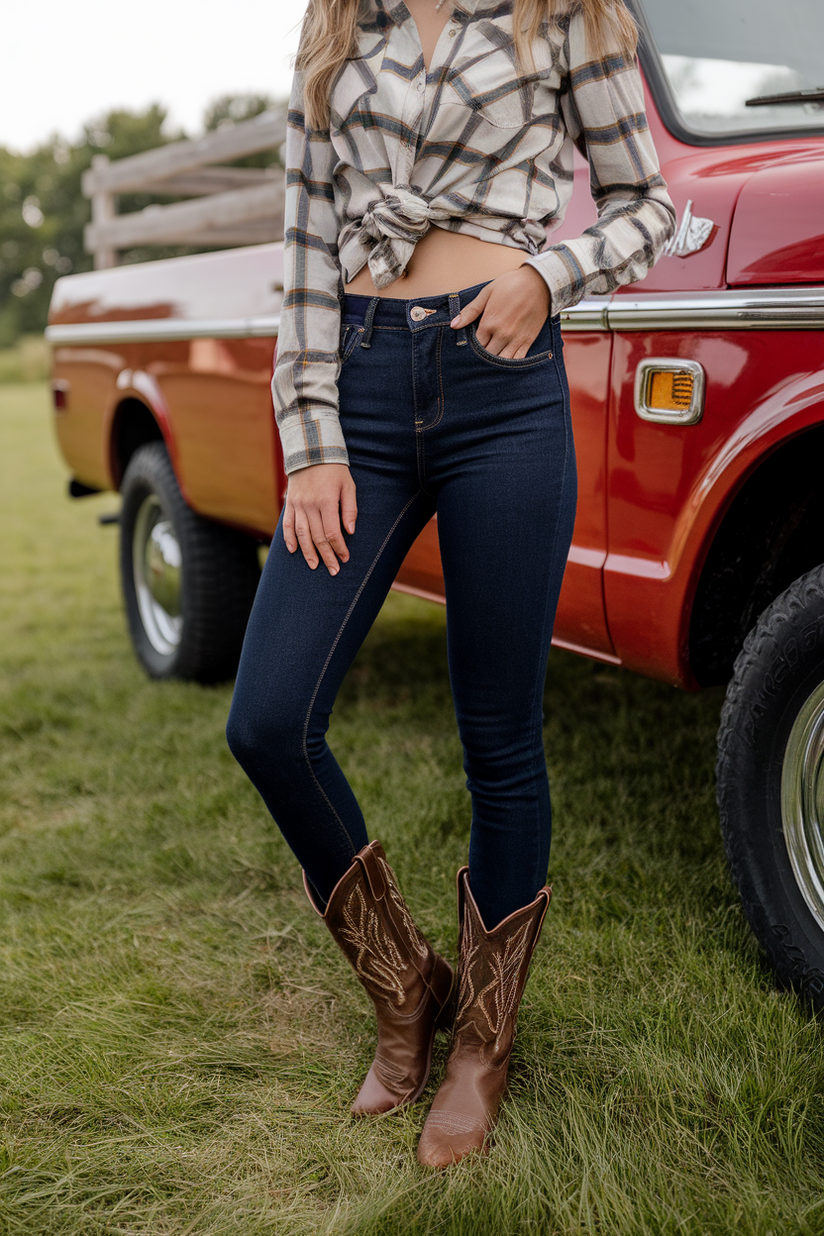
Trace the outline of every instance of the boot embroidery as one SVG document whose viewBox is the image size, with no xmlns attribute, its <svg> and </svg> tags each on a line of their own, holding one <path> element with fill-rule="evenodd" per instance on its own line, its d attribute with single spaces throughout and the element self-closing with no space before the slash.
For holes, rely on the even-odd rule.
<svg viewBox="0 0 824 1236">
<path fill-rule="evenodd" d="M 503 951 L 492 959 L 493 979 L 478 995 L 478 1005 L 485 1016 L 494 1040 L 495 1055 L 507 1046 L 499 1041 L 507 1033 L 513 1020 L 519 995 L 518 977 L 529 948 L 532 924 L 528 921 L 513 935 L 508 937 Z M 487 1008 L 486 997 L 491 997 L 492 1012 Z"/>
<path fill-rule="evenodd" d="M 405 1003 L 405 993 L 402 978 L 406 965 L 394 940 L 382 930 L 378 914 L 368 905 L 360 887 L 355 884 L 342 909 L 343 926 L 340 932 L 342 939 L 352 946 L 355 951 L 353 962 L 358 978 L 368 987 L 376 987 L 400 1008 Z"/>
<path fill-rule="evenodd" d="M 484 979 L 481 966 L 476 967 L 481 972 L 473 976 L 473 963 L 481 947 L 472 918 L 468 913 L 465 920 L 465 939 L 463 943 L 459 1008 L 455 1026 L 460 1030 L 472 1015 L 473 1024 L 488 1044 L 493 1042 L 496 1053 L 506 1046 L 498 1041 L 508 1030 L 518 1001 L 518 979 L 529 949 L 533 923 L 528 920 L 505 940 L 503 947 L 496 950 L 489 960 L 490 980 L 478 992 L 475 985 Z"/>
<path fill-rule="evenodd" d="M 471 1117 L 464 1114 L 452 1111 L 431 1110 L 425 1124 L 438 1128 L 448 1134 L 461 1133 L 471 1136 L 479 1127 L 479 1123 Z"/>
<path fill-rule="evenodd" d="M 460 966 L 459 997 L 455 1023 L 456 1033 L 462 1027 L 465 1016 L 472 1007 L 475 996 L 475 986 L 472 973 L 473 963 L 479 949 L 479 943 L 475 934 L 474 925 L 468 913 L 464 920 L 462 938 L 460 942 Z"/>
<path fill-rule="evenodd" d="M 377 860 L 381 867 L 392 903 L 401 919 L 411 948 L 424 958 L 428 956 L 429 946 L 416 924 L 410 913 L 395 881 L 394 874 L 388 863 L 378 855 Z"/>
</svg>

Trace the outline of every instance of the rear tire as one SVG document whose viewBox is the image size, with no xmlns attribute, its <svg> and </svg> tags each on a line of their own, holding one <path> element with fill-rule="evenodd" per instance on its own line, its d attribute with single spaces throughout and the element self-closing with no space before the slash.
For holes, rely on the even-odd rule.
<svg viewBox="0 0 824 1236">
<path fill-rule="evenodd" d="M 718 799 L 723 837 L 732 875 L 738 886 L 748 921 L 783 986 L 792 986 L 814 1010 L 824 1011 L 824 567 L 819 567 L 792 583 L 763 613 L 738 656 L 722 714 L 718 742 Z"/>
<path fill-rule="evenodd" d="M 249 537 L 199 516 L 189 508 L 182 496 L 164 443 L 153 442 L 140 447 L 130 461 L 123 480 L 120 525 L 120 567 L 122 588 L 130 635 L 138 659 L 151 677 L 188 679 L 210 684 L 233 676 L 260 574 L 256 546 Z"/>
</svg>

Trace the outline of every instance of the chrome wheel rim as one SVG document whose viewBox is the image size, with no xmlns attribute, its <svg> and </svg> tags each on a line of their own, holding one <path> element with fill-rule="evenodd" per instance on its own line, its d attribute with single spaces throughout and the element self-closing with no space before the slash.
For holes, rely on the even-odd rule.
<svg viewBox="0 0 824 1236">
<path fill-rule="evenodd" d="M 181 641 L 183 622 L 180 602 L 181 550 L 171 522 L 165 515 L 156 494 L 150 494 L 143 501 L 138 511 L 133 535 L 133 566 L 136 597 L 142 624 L 151 645 L 155 651 L 164 656 L 172 655 Z"/>
<path fill-rule="evenodd" d="M 809 696 L 799 711 L 787 742 L 782 771 L 781 799 L 783 830 L 795 879 L 807 905 L 820 927 L 824 930 L 824 681 Z"/>
</svg>

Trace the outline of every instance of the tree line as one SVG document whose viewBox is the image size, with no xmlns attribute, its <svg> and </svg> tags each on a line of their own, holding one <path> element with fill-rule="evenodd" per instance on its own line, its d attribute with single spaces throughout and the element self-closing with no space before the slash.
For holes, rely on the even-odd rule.
<svg viewBox="0 0 824 1236">
<path fill-rule="evenodd" d="M 21 334 L 39 333 L 45 328 L 53 284 L 60 275 L 92 269 L 92 258 L 83 247 L 83 229 L 90 219 L 90 202 L 82 196 L 81 179 L 95 154 L 105 153 L 112 161 L 185 138 L 187 133 L 166 131 L 167 110 L 155 103 L 141 111 L 113 110 L 84 125 L 79 139 L 73 142 L 57 134 L 25 155 L 0 147 L 0 348 L 12 345 Z M 205 110 L 204 129 L 208 131 L 249 118 L 273 107 L 276 101 L 262 94 L 220 96 Z M 203 247 L 156 246 L 128 250 L 118 256 L 122 264 L 203 251 Z M 137 211 L 158 200 L 153 194 L 123 194 L 119 200 L 119 212 Z M 262 152 L 236 161 L 233 166 L 265 167 L 278 164 L 276 152 Z M 178 200 L 166 195 L 164 201 Z"/>
</svg>

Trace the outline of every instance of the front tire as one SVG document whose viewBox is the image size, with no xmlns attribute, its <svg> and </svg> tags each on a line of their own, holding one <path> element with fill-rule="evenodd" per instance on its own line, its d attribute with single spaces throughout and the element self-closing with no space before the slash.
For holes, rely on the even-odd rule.
<svg viewBox="0 0 824 1236">
<path fill-rule="evenodd" d="M 164 443 L 153 442 L 140 447 L 130 461 L 123 480 L 120 525 L 120 560 L 121 582 L 130 635 L 138 659 L 151 677 L 189 679 L 206 683 L 230 678 L 236 670 L 246 625 L 259 578 L 259 567 L 255 542 L 239 532 L 211 522 L 193 512 L 183 499 Z"/>
<path fill-rule="evenodd" d="M 824 565 L 797 580 L 769 606 L 747 638 L 735 666 L 719 728 L 718 797 L 723 837 L 732 875 L 739 889 L 747 919 L 783 986 L 792 986 L 816 1011 L 824 1011 Z"/>
</svg>

